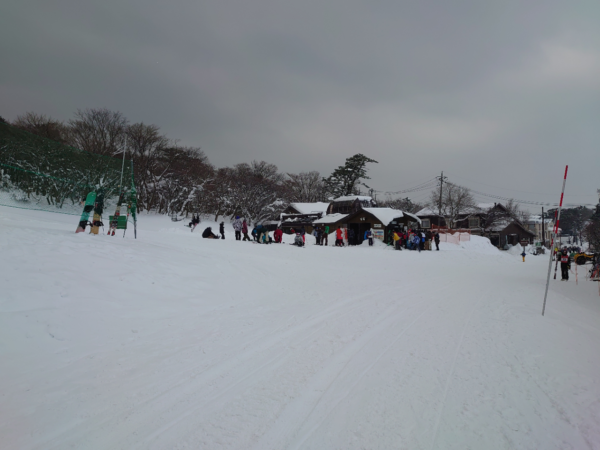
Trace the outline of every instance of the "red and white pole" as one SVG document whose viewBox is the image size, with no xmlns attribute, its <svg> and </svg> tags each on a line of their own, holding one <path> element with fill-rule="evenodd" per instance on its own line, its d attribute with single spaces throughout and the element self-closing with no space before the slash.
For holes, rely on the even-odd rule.
<svg viewBox="0 0 600 450">
<path fill-rule="evenodd" d="M 552 258 L 553 253 L 554 249 L 554 241 L 557 233 L 558 233 L 560 217 L 564 195 L 568 169 L 568 164 L 565 169 L 562 190 L 560 199 L 559 208 L 556 217 L 556 222 L 553 233 L 551 243 L 551 249 L 550 253 L 548 273 L 545 293 L 542 314 L 544 317 L 546 303 L 550 277 L 551 272 Z"/>
</svg>

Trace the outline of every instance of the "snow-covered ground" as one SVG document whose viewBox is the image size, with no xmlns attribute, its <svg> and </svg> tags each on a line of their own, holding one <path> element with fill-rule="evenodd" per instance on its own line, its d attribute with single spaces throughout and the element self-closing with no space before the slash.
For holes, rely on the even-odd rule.
<svg viewBox="0 0 600 450">
<path fill-rule="evenodd" d="M 140 215 L 137 241 L 129 229 L 126 238 L 74 233 L 78 217 L 0 207 L 0 449 L 16 449 L 383 449 L 600 449 L 600 299 L 597 283 L 585 280 L 583 270 L 578 273 L 579 283 L 551 281 L 545 318 L 541 314 L 548 257 L 520 256 L 498 251 L 481 237 L 460 245 L 442 244 L 441 252 L 398 252 L 385 247 L 328 248 L 310 245 L 303 249 L 288 245 L 262 245 L 235 241 L 229 225 L 225 241 L 201 239 L 204 222 L 195 233 L 166 217 Z"/>
</svg>

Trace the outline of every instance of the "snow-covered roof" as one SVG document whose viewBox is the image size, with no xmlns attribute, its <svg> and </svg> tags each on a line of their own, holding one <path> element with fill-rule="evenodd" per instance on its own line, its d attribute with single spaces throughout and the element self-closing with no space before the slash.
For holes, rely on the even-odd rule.
<svg viewBox="0 0 600 450">
<path fill-rule="evenodd" d="M 353 201 L 357 199 L 361 201 L 371 201 L 373 197 L 367 196 L 361 196 L 355 195 L 353 196 L 344 196 L 336 198 L 331 201 L 335 202 L 348 201 Z"/>
<path fill-rule="evenodd" d="M 318 202 L 314 203 L 291 203 L 290 206 L 297 210 L 300 214 L 308 214 L 318 212 L 326 213 L 330 203 Z"/>
<path fill-rule="evenodd" d="M 399 210 L 390 208 L 363 208 L 362 210 L 367 212 L 371 214 L 381 221 L 382 224 L 386 225 L 393 221 L 393 220 L 402 218 L 406 216 L 417 221 L 420 225 L 421 221 L 416 215 Z"/>
<path fill-rule="evenodd" d="M 514 221 L 506 219 L 504 220 L 499 220 L 489 227 L 485 228 L 489 231 L 496 232 L 502 231 L 504 229 Z"/>
<path fill-rule="evenodd" d="M 337 213 L 335 214 L 330 214 L 326 215 L 322 218 L 313 222 L 316 224 L 329 224 L 337 222 L 348 216 L 348 214 L 343 214 Z"/>
<path fill-rule="evenodd" d="M 424 208 L 415 213 L 416 216 L 423 216 L 438 215 L 438 212 L 434 212 L 431 208 L 427 207 Z"/>
</svg>

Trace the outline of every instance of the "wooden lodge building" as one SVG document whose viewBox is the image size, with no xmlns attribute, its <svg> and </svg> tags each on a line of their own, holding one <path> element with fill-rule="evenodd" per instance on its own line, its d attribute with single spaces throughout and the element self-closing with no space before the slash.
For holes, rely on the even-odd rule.
<svg viewBox="0 0 600 450">
<path fill-rule="evenodd" d="M 314 226 L 328 226 L 331 234 L 339 227 L 354 231 L 355 244 L 359 245 L 364 239 L 365 230 L 372 229 L 375 238 L 386 241 L 392 230 L 419 225 L 420 220 L 416 215 L 389 208 L 378 208 L 376 203 L 371 197 L 363 196 L 348 196 L 338 198 L 332 201 L 327 210 L 328 214 L 314 221 Z"/>
<path fill-rule="evenodd" d="M 416 215 L 389 208 L 378 208 L 376 203 L 370 196 L 345 196 L 334 199 L 329 203 L 291 203 L 281 215 L 279 225 L 285 233 L 289 233 L 303 227 L 306 233 L 312 233 L 315 227 L 323 227 L 328 226 L 331 234 L 339 227 L 354 230 L 355 244 L 360 244 L 364 239 L 365 230 L 372 229 L 375 238 L 386 240 L 391 234 L 391 230 L 407 227 L 414 227 L 419 226 L 420 220 Z"/>
<path fill-rule="evenodd" d="M 488 237 L 493 245 L 499 248 L 505 248 L 506 245 L 515 245 L 518 243 L 525 243 L 532 244 L 535 237 L 535 233 L 529 230 L 528 227 L 510 216 L 506 208 L 500 203 L 487 203 L 480 204 L 471 210 L 459 215 L 455 223 L 450 227 L 453 229 L 465 229 L 469 230 L 471 234 Z M 424 208 L 415 214 L 421 219 L 423 229 L 447 228 L 445 218 L 429 208 Z"/>
</svg>

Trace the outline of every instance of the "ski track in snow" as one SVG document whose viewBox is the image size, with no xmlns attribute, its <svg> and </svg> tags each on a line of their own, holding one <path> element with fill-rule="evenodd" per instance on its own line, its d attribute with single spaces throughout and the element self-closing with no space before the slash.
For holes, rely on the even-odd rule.
<svg viewBox="0 0 600 450">
<path fill-rule="evenodd" d="M 303 250 L 287 245 L 257 245 L 234 241 L 228 231 L 226 241 L 208 241 L 163 217 L 141 215 L 138 239 L 74 234 L 77 217 L 0 208 L 0 276 L 4 294 L 0 304 L 0 379 L 0 433 L 3 449 L 256 449 L 540 449 L 597 449 L 600 438 L 600 366 L 596 352 L 600 343 L 600 302 L 593 282 L 552 283 L 545 318 L 540 317 L 547 260 L 529 256 L 526 264 L 477 240 L 460 246 L 442 245 L 442 252 L 396 252 L 384 247 L 327 248 L 310 245 Z"/>
</svg>

